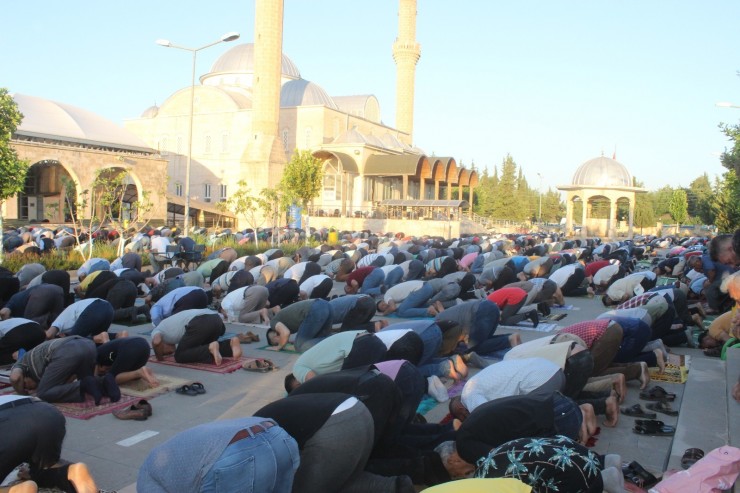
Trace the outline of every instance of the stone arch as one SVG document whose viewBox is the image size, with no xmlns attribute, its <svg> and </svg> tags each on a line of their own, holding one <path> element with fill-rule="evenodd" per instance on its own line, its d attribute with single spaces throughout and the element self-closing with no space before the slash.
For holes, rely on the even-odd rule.
<svg viewBox="0 0 740 493">
<path fill-rule="evenodd" d="M 114 193 L 116 202 L 110 205 L 110 219 L 119 220 L 123 222 L 130 221 L 134 216 L 134 204 L 144 200 L 144 189 L 140 179 L 130 168 L 113 163 L 106 163 L 96 172 L 96 179 L 111 180 L 107 185 L 103 185 L 99 184 L 92 189 L 91 202 L 95 202 L 97 217 L 102 212 L 100 208 L 104 193 Z M 121 174 L 125 174 L 120 183 L 112 180 L 118 180 Z M 116 185 L 116 190 L 112 191 L 110 187 L 111 183 Z M 121 206 L 125 210 L 118 210 Z"/>
<path fill-rule="evenodd" d="M 29 168 L 26 178 L 23 192 L 17 195 L 18 218 L 33 222 L 47 220 L 54 222 L 65 222 L 70 218 L 65 193 L 74 194 L 72 201 L 74 209 L 80 198 L 80 191 L 84 186 L 73 169 L 57 159 L 48 158 L 36 161 Z M 64 184 L 67 179 L 72 188 L 67 190 Z"/>
</svg>

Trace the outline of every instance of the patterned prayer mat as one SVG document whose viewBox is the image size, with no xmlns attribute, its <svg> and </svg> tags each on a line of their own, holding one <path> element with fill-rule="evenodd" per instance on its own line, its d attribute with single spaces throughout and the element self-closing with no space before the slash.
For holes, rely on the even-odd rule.
<svg viewBox="0 0 740 493">
<path fill-rule="evenodd" d="M 183 364 L 175 362 L 174 357 L 175 356 L 169 355 L 163 361 L 159 361 L 153 356 L 150 357 L 149 361 L 153 363 L 179 367 L 213 372 L 222 374 L 231 373 L 242 368 L 243 362 L 253 360 L 256 358 L 248 358 L 243 356 L 238 359 L 228 357 L 224 357 L 222 364 L 218 366 L 208 363 L 187 363 Z"/>
<path fill-rule="evenodd" d="M 128 395 L 142 399 L 149 399 L 176 389 L 184 385 L 193 383 L 193 379 L 185 379 L 171 376 L 161 375 L 156 375 L 160 385 L 152 389 L 144 379 L 139 379 L 128 382 L 120 386 L 122 394 Z"/>
<path fill-rule="evenodd" d="M 116 410 L 122 409 L 127 407 L 140 398 L 132 396 L 122 395 L 121 399 L 117 402 L 113 403 L 105 396 L 99 405 L 95 405 L 93 400 L 90 396 L 86 401 L 78 403 L 53 403 L 66 417 L 84 420 L 97 416 L 105 414 L 109 414 Z"/>
</svg>

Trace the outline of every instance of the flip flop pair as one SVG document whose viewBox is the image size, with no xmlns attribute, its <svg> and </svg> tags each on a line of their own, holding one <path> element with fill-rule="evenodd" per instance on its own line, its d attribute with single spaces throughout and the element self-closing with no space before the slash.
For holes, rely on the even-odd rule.
<svg viewBox="0 0 740 493">
<path fill-rule="evenodd" d="M 661 421 L 655 420 L 636 420 L 635 425 L 633 429 L 633 433 L 650 436 L 673 436 L 676 430 L 675 426 L 667 425 Z"/>
<path fill-rule="evenodd" d="M 668 402 L 664 401 L 663 401 L 653 403 L 645 405 L 647 409 L 671 416 L 676 416 L 679 414 L 678 411 L 674 410 Z"/>
<path fill-rule="evenodd" d="M 674 401 L 677 394 L 668 392 L 660 386 L 655 386 L 647 390 L 640 392 L 639 396 L 641 400 L 654 401 Z"/>
<path fill-rule="evenodd" d="M 645 468 L 635 461 L 634 461 L 626 465 L 623 465 L 622 470 L 625 481 L 626 481 L 640 488 L 647 489 L 653 486 L 659 482 L 659 478 L 648 471 Z"/>
<path fill-rule="evenodd" d="M 681 465 L 683 469 L 688 469 L 701 459 L 703 458 L 705 454 L 704 451 L 698 448 L 688 448 L 684 453 L 681 459 Z"/>
<path fill-rule="evenodd" d="M 202 383 L 198 382 L 188 385 L 184 385 L 176 389 L 176 393 L 183 395 L 194 396 L 201 395 L 207 393 Z"/>
<path fill-rule="evenodd" d="M 658 416 L 654 413 L 650 413 L 645 411 L 640 404 L 636 404 L 630 407 L 621 409 L 621 413 L 627 416 L 642 418 L 653 419 Z"/>
</svg>

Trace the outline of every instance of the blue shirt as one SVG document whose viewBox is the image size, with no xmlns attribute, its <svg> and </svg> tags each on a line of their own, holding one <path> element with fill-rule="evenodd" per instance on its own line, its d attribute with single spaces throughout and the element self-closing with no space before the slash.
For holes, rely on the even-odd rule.
<svg viewBox="0 0 740 493">
<path fill-rule="evenodd" d="M 150 313 L 152 319 L 152 323 L 155 327 L 165 318 L 172 314 L 175 304 L 184 296 L 196 290 L 202 290 L 202 288 L 193 286 L 185 286 L 173 290 L 161 298 L 156 304 L 152 306 Z"/>
</svg>

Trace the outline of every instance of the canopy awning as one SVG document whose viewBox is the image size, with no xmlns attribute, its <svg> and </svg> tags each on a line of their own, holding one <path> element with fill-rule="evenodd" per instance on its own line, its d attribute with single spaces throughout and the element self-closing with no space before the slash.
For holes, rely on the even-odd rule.
<svg viewBox="0 0 740 493">
<path fill-rule="evenodd" d="M 220 210 L 214 204 L 192 199 L 190 199 L 190 210 L 201 210 L 209 213 L 227 217 L 236 217 L 230 210 L 225 212 Z M 168 208 L 168 212 L 174 212 L 180 214 L 184 214 L 185 198 L 180 196 L 167 195 Z"/>
<path fill-rule="evenodd" d="M 385 176 L 390 176 L 415 175 L 420 172 L 423 163 L 427 158 L 421 155 L 415 154 L 402 154 L 400 155 L 375 155 L 368 157 L 364 171 L 364 175 Z"/>
<path fill-rule="evenodd" d="M 468 201 L 462 200 L 432 200 L 428 199 L 422 200 L 412 200 L 388 199 L 380 202 L 380 206 L 421 207 L 441 207 L 464 208 L 470 207 Z"/>
</svg>

